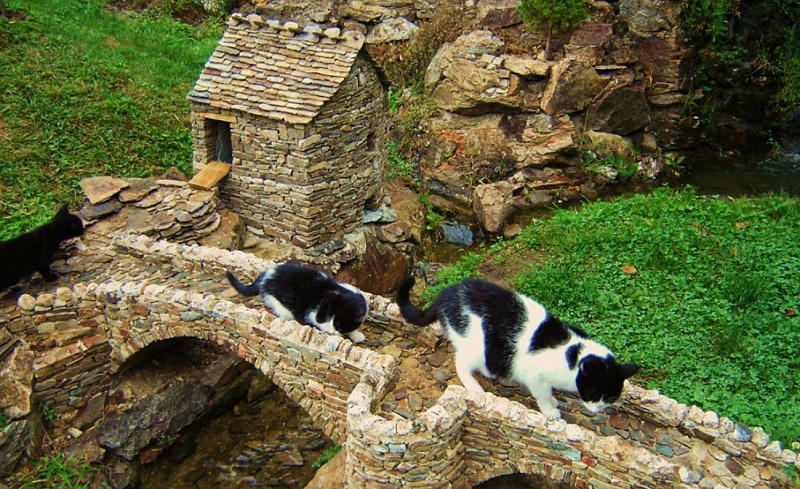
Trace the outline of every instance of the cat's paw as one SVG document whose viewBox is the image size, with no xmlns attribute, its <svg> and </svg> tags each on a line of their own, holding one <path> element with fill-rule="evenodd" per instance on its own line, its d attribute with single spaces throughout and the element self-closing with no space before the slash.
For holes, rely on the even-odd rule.
<svg viewBox="0 0 800 489">
<path fill-rule="evenodd" d="M 555 419 L 559 419 L 561 418 L 561 414 L 559 410 L 557 408 L 547 407 L 548 408 L 544 408 L 540 411 L 550 420 Z"/>
<path fill-rule="evenodd" d="M 353 343 L 360 343 L 364 341 L 365 341 L 365 335 L 359 331 L 354 331 L 350 333 L 349 332 L 348 336 Z"/>
</svg>

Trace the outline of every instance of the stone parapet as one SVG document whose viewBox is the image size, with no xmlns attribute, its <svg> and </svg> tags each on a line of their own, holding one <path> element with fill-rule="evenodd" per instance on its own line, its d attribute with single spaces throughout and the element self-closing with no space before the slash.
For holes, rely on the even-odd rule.
<svg viewBox="0 0 800 489">
<path fill-rule="evenodd" d="M 413 416 L 386 409 L 386 400 L 412 380 L 393 347 L 371 349 L 353 345 L 350 340 L 276 318 L 260 304 L 246 304 L 221 281 L 224 268 L 251 275 L 263 269 L 269 262 L 238 252 L 156 241 L 144 236 L 117 236 L 113 242 L 121 263 L 98 274 L 84 273 L 90 279 L 35 295 L 22 294 L 14 305 L 4 304 L 0 327 L 18 339 L 7 359 L 28 348 L 33 352 L 31 384 L 33 396 L 56 412 L 81 440 L 92 435 L 92 427 L 103 410 L 95 408 L 96 418 L 86 414 L 88 405 L 102 404 L 111 376 L 136 353 L 165 339 L 196 337 L 223 346 L 265 373 L 308 413 L 327 436 L 346 446 L 346 488 L 466 488 L 505 474 L 527 473 L 580 488 L 701 487 L 791 487 L 785 467 L 799 468 L 797 454 L 771 439 L 761 428 L 751 428 L 634 385 L 627 386 L 618 405 L 601 414 L 588 416 L 574 397 L 558 395 L 563 419 L 549 420 L 526 403 L 489 393 L 475 393 L 453 384 Z M 386 333 L 408 338 L 436 328 L 410 328 L 400 317 L 397 306 L 384 297 L 368 296 L 372 310 L 365 327 L 368 337 Z M 421 342 L 435 349 L 439 336 Z"/>
</svg>

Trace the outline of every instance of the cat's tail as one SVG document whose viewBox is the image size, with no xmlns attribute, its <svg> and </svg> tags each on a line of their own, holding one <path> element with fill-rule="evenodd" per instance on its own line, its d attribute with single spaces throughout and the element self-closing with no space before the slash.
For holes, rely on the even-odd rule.
<svg viewBox="0 0 800 489">
<path fill-rule="evenodd" d="M 425 326 L 434 322 L 438 319 L 437 312 L 438 308 L 434 305 L 424 310 L 420 310 L 413 305 L 410 300 L 410 292 L 416 279 L 412 276 L 403 281 L 400 285 L 397 292 L 397 303 L 400 309 L 401 314 L 409 323 L 420 326 Z"/>
<path fill-rule="evenodd" d="M 231 271 L 226 271 L 226 276 L 229 281 L 234 288 L 236 290 L 241 294 L 247 296 L 252 296 L 259 295 L 260 291 L 258 285 L 258 278 L 250 285 L 246 285 L 241 282 L 235 277 Z"/>
</svg>

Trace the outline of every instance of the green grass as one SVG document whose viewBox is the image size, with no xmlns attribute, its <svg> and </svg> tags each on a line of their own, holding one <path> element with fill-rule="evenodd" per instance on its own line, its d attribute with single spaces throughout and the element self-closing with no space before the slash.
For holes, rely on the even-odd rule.
<svg viewBox="0 0 800 489">
<path fill-rule="evenodd" d="M 560 210 L 550 219 L 535 222 L 500 252 L 511 255 L 531 251 L 544 257 L 520 272 L 514 283 L 518 290 L 544 303 L 556 316 L 583 327 L 625 361 L 635 361 L 644 367 L 634 380 L 689 405 L 694 404 L 747 425 L 764 427 L 773 437 L 788 443 L 800 441 L 800 316 L 800 200 L 775 195 L 732 201 L 723 198 L 700 196 L 691 190 L 674 191 L 662 188 L 650 194 L 615 201 L 590 203 L 578 211 Z M 453 283 L 476 269 L 474 256 L 469 256 L 439 277 Z"/>
<path fill-rule="evenodd" d="M 35 461 L 34 465 L 30 467 L 26 478 L 20 480 L 22 489 L 89 489 L 91 474 L 97 469 L 73 456 L 66 456 L 62 454 L 51 456 L 43 457 Z"/>
<path fill-rule="evenodd" d="M 174 165 L 186 173 L 191 171 L 192 148 L 189 121 L 189 104 L 185 98 L 221 34 L 220 26 L 212 24 L 194 27 L 165 18 L 121 13 L 106 9 L 101 0 L 38 0 L 33 2 L 7 1 L 8 9 L 26 14 L 25 20 L 0 19 L 0 126 L 0 239 L 8 239 L 47 221 L 62 202 L 69 202 L 74 208 L 82 201 L 78 182 L 87 176 L 102 175 L 137 177 L 155 175 Z"/>
</svg>

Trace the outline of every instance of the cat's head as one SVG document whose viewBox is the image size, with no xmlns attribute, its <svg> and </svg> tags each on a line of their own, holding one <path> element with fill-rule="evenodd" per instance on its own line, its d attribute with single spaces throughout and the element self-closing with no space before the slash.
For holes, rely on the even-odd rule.
<svg viewBox="0 0 800 489">
<path fill-rule="evenodd" d="M 576 382 L 580 396 L 589 412 L 596 413 L 616 402 L 622 392 L 624 381 L 633 375 L 640 369 L 636 363 L 619 364 L 611 353 L 604 357 L 591 354 L 584 357 L 580 362 Z"/>
<path fill-rule="evenodd" d="M 330 306 L 330 312 L 333 317 L 333 325 L 337 332 L 344 334 L 354 331 L 359 328 L 365 319 L 368 311 L 368 305 L 366 299 L 361 293 L 349 291 L 337 290 L 328 294 L 326 298 Z"/>
<path fill-rule="evenodd" d="M 83 222 L 80 217 L 70 213 L 67 205 L 63 204 L 52 220 L 52 223 L 58 231 L 61 240 L 71 239 L 82 235 L 84 231 L 84 227 Z"/>
</svg>

